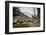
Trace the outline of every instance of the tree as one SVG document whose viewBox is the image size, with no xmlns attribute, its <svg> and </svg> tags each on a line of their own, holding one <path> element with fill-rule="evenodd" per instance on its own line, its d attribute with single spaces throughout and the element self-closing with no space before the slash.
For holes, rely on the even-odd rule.
<svg viewBox="0 0 46 35">
<path fill-rule="evenodd" d="M 40 19 L 40 8 L 37 8 L 38 12 L 37 14 L 39 15 L 37 15 Z"/>
<path fill-rule="evenodd" d="M 20 11 L 19 8 L 20 7 L 13 7 L 13 16 L 19 16 Z"/>
</svg>

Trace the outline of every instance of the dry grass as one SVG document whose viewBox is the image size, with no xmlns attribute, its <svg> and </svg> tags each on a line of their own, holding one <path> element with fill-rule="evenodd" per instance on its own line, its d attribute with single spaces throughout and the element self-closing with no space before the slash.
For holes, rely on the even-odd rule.
<svg viewBox="0 0 46 35">
<path fill-rule="evenodd" d="M 40 18 L 37 17 L 39 16 L 32 16 L 32 18 L 28 18 L 23 16 L 22 17 L 18 16 L 19 17 L 14 17 L 13 28 L 15 28 L 19 27 L 17 28 L 22 27 L 40 27 Z"/>
</svg>

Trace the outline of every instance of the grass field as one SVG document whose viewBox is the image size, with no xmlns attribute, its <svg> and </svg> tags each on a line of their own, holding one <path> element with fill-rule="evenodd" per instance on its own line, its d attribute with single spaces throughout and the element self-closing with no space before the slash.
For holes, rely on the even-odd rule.
<svg viewBox="0 0 46 35">
<path fill-rule="evenodd" d="M 17 28 L 24 27 L 40 27 L 40 18 L 37 16 L 28 17 L 24 16 L 15 16 L 13 19 L 13 28 Z"/>
</svg>

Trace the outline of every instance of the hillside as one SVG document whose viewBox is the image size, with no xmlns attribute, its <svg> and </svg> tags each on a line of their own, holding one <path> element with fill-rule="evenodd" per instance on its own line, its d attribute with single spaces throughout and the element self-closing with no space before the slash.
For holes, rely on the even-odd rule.
<svg viewBox="0 0 46 35">
<path fill-rule="evenodd" d="M 40 27 L 40 20 L 39 16 L 33 15 L 35 16 L 29 17 L 26 15 L 25 15 L 19 11 L 19 8 L 13 8 L 13 28 L 25 27 Z"/>
</svg>

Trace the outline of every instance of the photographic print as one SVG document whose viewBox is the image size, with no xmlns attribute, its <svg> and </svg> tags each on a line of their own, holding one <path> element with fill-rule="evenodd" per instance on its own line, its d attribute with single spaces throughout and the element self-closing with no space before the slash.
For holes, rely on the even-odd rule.
<svg viewBox="0 0 46 35">
<path fill-rule="evenodd" d="M 41 3 L 31 2 L 25 2 L 13 1 L 6 1 L 5 4 L 5 32 L 6 34 L 10 34 L 23 33 L 30 33 L 33 32 L 31 33 L 36 32 L 44 32 L 45 30 L 45 3 Z"/>
<path fill-rule="evenodd" d="M 27 7 L 13 7 L 13 28 L 24 27 L 40 27 L 40 8 Z"/>
</svg>

